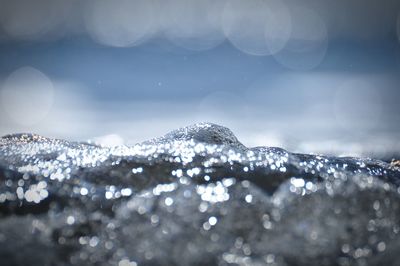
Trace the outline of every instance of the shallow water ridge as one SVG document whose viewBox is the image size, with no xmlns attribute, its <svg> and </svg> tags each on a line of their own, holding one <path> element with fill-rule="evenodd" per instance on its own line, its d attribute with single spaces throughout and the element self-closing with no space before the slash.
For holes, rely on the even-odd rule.
<svg viewBox="0 0 400 266">
<path fill-rule="evenodd" d="M 110 148 L 83 143 L 74 143 L 28 134 L 9 135 L 0 139 L 0 251 L 1 265 L 150 265 L 398 265 L 400 245 L 400 167 L 382 161 L 370 159 L 329 157 L 291 153 L 279 148 L 260 147 L 248 148 L 239 142 L 229 129 L 209 123 L 202 123 L 174 131 L 162 137 L 129 147 L 121 146 Z"/>
</svg>

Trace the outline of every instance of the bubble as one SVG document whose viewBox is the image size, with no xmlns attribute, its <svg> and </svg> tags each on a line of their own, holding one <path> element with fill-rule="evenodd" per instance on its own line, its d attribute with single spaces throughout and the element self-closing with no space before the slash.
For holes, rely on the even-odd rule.
<svg viewBox="0 0 400 266">
<path fill-rule="evenodd" d="M 48 77 L 38 70 L 32 67 L 23 67 L 10 74 L 10 75 L 6 80 L 0 91 L 0 96 L 1 106 L 14 122 L 23 125 L 33 125 L 38 123 L 44 119 L 48 114 L 53 104 L 54 96 L 54 88 L 52 83 Z"/>
<path fill-rule="evenodd" d="M 371 80 L 357 79 L 352 79 L 344 82 L 337 90 L 334 100 L 334 110 L 336 119 L 340 126 L 351 131 L 359 133 L 366 133 L 377 126 L 380 122 L 382 111 L 382 99 L 377 87 Z"/>
<path fill-rule="evenodd" d="M 292 21 L 292 29 L 290 38 L 283 49 L 278 53 L 273 56 L 279 63 L 288 68 L 296 70 L 308 70 L 317 67 L 322 61 L 325 56 L 328 44 L 328 35 L 325 23 L 319 15 L 313 10 L 302 7 L 294 7 L 291 9 Z"/>
<path fill-rule="evenodd" d="M 150 0 L 118 0 L 114 1 L 100 0 L 96 1 L 90 2 L 85 11 L 85 15 L 84 19 L 86 28 L 90 36 L 96 41 L 102 44 L 117 47 L 128 47 L 140 44 L 152 36 L 157 31 L 157 20 L 155 16 L 156 6 L 154 1 Z"/>
<path fill-rule="evenodd" d="M 221 23 L 221 18 L 225 0 L 204 0 L 200 1 L 194 0 L 168 0 L 163 2 L 163 24 L 162 26 L 165 32 L 166 37 L 172 42 L 177 45 L 187 49 L 196 51 L 207 50 L 217 46 L 224 41 L 225 37 L 222 30 Z"/>
<path fill-rule="evenodd" d="M 262 1 L 262 0 L 249 1 L 241 0 L 236 0 L 227 2 L 223 14 L 223 29 L 226 36 L 233 45 L 240 50 L 251 55 L 256 55 L 261 56 L 274 54 L 283 48 L 285 44 L 289 39 L 292 25 L 290 15 L 287 8 L 281 1 L 273 0 Z"/>
<path fill-rule="evenodd" d="M 10 4 L 2 4 L 0 10 L 0 23 L 7 34 L 14 37 L 25 39 L 32 39 L 37 38 L 53 30 L 62 23 L 70 4 L 68 1 L 54 0 L 39 0 L 35 1 L 27 0 L 15 0 Z"/>
</svg>

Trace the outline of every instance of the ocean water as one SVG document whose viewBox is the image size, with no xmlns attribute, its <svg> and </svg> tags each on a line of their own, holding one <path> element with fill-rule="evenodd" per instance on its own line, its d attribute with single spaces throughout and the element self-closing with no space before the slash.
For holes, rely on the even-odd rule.
<svg viewBox="0 0 400 266">
<path fill-rule="evenodd" d="M 400 243 L 400 169 L 396 164 L 368 158 L 337 157 L 317 155 L 297 154 L 275 147 L 245 147 L 228 128 L 209 123 L 201 123 L 172 131 L 164 136 L 131 146 L 104 147 L 87 143 L 68 142 L 30 134 L 9 135 L 0 139 L 0 265 L 80 265 L 322 265 L 398 265 Z"/>
</svg>

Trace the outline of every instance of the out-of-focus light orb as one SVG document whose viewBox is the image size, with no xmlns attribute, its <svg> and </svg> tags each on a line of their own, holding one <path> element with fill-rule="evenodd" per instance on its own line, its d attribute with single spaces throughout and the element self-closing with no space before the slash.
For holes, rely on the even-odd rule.
<svg viewBox="0 0 400 266">
<path fill-rule="evenodd" d="M 54 88 L 50 79 L 40 71 L 32 67 L 23 67 L 10 74 L 4 83 L 0 91 L 1 106 L 14 122 L 27 126 L 36 124 L 44 119 L 48 114 L 53 104 L 54 96 Z"/>
<path fill-rule="evenodd" d="M 7 1 L 2 1 L 0 7 L 0 21 L 1 25 L 7 34 L 15 38 L 28 39 L 33 39 L 41 37 L 45 34 L 55 29 L 64 19 L 65 12 L 68 8 L 68 1 L 56 0 L 14 0 L 7 4 Z"/>
<path fill-rule="evenodd" d="M 284 66 L 290 69 L 299 70 L 309 70 L 318 66 L 324 58 L 327 50 L 328 42 L 328 34 L 325 22 L 322 19 L 314 10 L 302 7 L 293 7 L 291 9 L 292 29 L 290 38 L 283 49 L 274 56 L 277 61 Z"/>
<path fill-rule="evenodd" d="M 190 50 L 198 51 L 207 50 L 215 47 L 224 41 L 225 37 L 222 30 L 221 19 L 223 8 L 224 8 L 225 0 L 204 0 L 200 1 L 196 0 L 167 0 L 162 1 L 163 19 L 161 23 L 166 36 L 170 41 L 177 45 Z"/>
<path fill-rule="evenodd" d="M 267 46 L 270 54 L 274 54 L 282 50 L 288 41 L 290 37 L 292 30 L 292 21 L 290 13 L 287 7 L 285 6 L 283 1 L 277 0 L 268 0 L 265 2 L 267 5 L 267 13 L 268 11 L 267 21 L 265 27 L 265 37 Z"/>
<path fill-rule="evenodd" d="M 235 0 L 227 2 L 224 9 L 222 22 L 224 32 L 228 40 L 237 48 L 242 51 L 251 55 L 263 56 L 273 54 L 281 50 L 289 39 L 292 25 L 290 15 L 287 8 L 281 1 L 273 0 L 255 0 L 251 1 L 243 0 Z"/>
<path fill-rule="evenodd" d="M 138 45 L 153 35 L 157 29 L 158 21 L 156 17 L 156 2 L 151 0 L 118 0 L 112 1 L 106 0 L 90 1 L 85 11 L 84 17 L 86 28 L 90 36 L 96 41 L 105 45 L 117 47 L 129 47 Z"/>
<path fill-rule="evenodd" d="M 380 89 L 378 85 L 370 82 L 372 80 L 355 79 L 353 80 L 348 80 L 338 88 L 334 100 L 334 110 L 337 121 L 339 125 L 357 135 L 369 134 L 371 129 L 375 128 L 379 125 L 382 113 L 382 99 L 379 91 Z"/>
</svg>

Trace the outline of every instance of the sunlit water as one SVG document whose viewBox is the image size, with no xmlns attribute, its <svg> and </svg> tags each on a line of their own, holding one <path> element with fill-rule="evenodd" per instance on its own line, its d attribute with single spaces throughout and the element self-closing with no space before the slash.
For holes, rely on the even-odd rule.
<svg viewBox="0 0 400 266">
<path fill-rule="evenodd" d="M 162 137 L 129 147 L 119 146 L 109 148 L 83 143 L 74 143 L 25 134 L 4 136 L 0 140 L 0 255 L 3 265 L 25 265 L 27 261 L 33 265 L 396 265 L 400 245 L 400 169 L 396 164 L 370 159 L 329 157 L 291 153 L 279 148 L 262 147 L 248 148 L 241 144 L 229 129 L 212 124 L 203 123 L 174 131 Z"/>
</svg>

